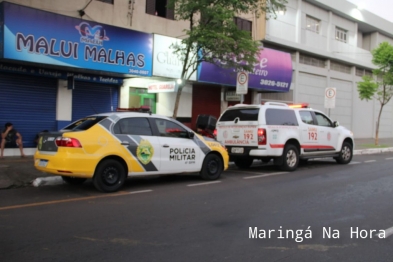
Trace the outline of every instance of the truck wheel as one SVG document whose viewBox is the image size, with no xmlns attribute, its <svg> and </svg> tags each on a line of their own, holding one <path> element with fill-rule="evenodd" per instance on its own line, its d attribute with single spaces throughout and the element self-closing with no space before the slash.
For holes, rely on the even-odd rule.
<svg viewBox="0 0 393 262">
<path fill-rule="evenodd" d="M 123 166 L 119 161 L 112 159 L 107 159 L 100 163 L 96 169 L 93 179 L 94 186 L 100 191 L 105 192 L 114 192 L 118 190 L 122 187 L 125 182 L 126 178 L 126 172 Z"/>
<path fill-rule="evenodd" d="M 223 163 L 222 159 L 218 156 L 214 154 L 210 154 L 205 157 L 200 174 L 201 178 L 205 180 L 215 180 L 219 178 L 222 172 L 223 168 Z"/>
<path fill-rule="evenodd" d="M 248 168 L 252 165 L 253 161 L 253 159 L 251 158 L 239 158 L 234 161 L 235 165 L 239 168 Z"/>
<path fill-rule="evenodd" d="M 86 178 L 73 177 L 67 176 L 62 176 L 63 181 L 67 183 L 67 184 L 74 185 L 78 185 L 84 183 L 86 180 Z"/>
<path fill-rule="evenodd" d="M 299 155 L 298 150 L 294 145 L 290 144 L 289 144 L 285 146 L 284 151 L 282 157 L 282 163 L 280 167 L 281 170 L 288 171 L 294 171 L 297 167 L 299 163 Z"/>
<path fill-rule="evenodd" d="M 335 158 L 337 163 L 342 164 L 347 164 L 351 161 L 353 154 L 353 150 L 351 144 L 347 143 L 349 142 L 344 142 L 342 146 L 340 153 L 339 151 L 339 156 Z"/>
</svg>

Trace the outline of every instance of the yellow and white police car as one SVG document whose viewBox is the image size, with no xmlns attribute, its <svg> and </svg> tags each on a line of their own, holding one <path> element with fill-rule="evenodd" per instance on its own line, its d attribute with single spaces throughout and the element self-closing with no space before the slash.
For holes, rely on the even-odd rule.
<svg viewBox="0 0 393 262">
<path fill-rule="evenodd" d="M 128 176 L 173 174 L 180 173 L 192 173 L 199 172 L 202 179 L 209 180 L 215 180 L 219 178 L 222 172 L 228 168 L 228 154 L 224 146 L 215 140 L 200 136 L 176 120 L 166 117 L 148 113 L 134 112 L 110 112 L 112 113 L 92 115 L 77 121 L 57 132 L 49 132 L 40 134 L 37 150 L 34 156 L 34 166 L 38 170 L 55 175 L 60 175 L 69 184 L 81 184 L 87 179 L 92 178 L 95 187 L 99 190 L 105 192 L 113 192 L 120 189 Z"/>
</svg>

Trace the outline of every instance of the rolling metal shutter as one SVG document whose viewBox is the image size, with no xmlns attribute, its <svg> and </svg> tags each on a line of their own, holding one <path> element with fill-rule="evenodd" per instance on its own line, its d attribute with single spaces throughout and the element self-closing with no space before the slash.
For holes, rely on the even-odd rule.
<svg viewBox="0 0 393 262">
<path fill-rule="evenodd" d="M 196 128 L 196 122 L 198 115 L 202 114 L 211 115 L 217 118 L 217 120 L 220 115 L 221 87 L 219 86 L 199 84 L 193 84 L 192 101 L 192 118 L 191 127 L 194 131 Z"/>
<path fill-rule="evenodd" d="M 15 129 L 22 135 L 24 147 L 36 147 L 34 141 L 36 134 L 43 130 L 47 130 L 51 131 L 56 130 L 56 108 L 57 86 L 57 79 L 15 74 L 8 74 L 0 73 L 0 129 L 3 130 L 5 123 L 9 122 L 13 123 Z"/>
<path fill-rule="evenodd" d="M 75 88 L 72 95 L 72 122 L 92 114 L 109 112 L 116 111 L 118 105 L 119 87 L 115 85 L 109 85 L 93 83 L 75 81 Z"/>
</svg>

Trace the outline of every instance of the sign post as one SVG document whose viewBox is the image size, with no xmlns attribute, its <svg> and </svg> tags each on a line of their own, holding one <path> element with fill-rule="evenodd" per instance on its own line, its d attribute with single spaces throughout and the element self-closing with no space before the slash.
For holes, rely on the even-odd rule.
<svg viewBox="0 0 393 262">
<path fill-rule="evenodd" d="M 324 104 L 325 108 L 328 108 L 328 115 L 330 118 L 330 110 L 331 108 L 335 108 L 336 89 L 337 88 L 330 87 L 329 87 L 325 89 L 325 102 Z"/>
<path fill-rule="evenodd" d="M 241 71 L 237 73 L 237 79 L 236 90 L 236 94 L 241 94 L 241 99 L 240 103 L 243 103 L 244 99 L 244 94 L 247 94 L 248 90 L 248 73 L 243 71 Z"/>
</svg>

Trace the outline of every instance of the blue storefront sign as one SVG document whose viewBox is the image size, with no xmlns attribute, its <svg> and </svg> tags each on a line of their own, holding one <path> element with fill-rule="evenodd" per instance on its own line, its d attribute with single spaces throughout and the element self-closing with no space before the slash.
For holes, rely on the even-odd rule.
<svg viewBox="0 0 393 262">
<path fill-rule="evenodd" d="M 0 30 L 3 47 L 0 52 L 1 58 L 38 63 L 85 69 L 97 70 L 142 76 L 152 76 L 152 57 L 153 35 L 145 33 L 79 19 L 56 14 L 6 2 L 1 2 L 1 19 L 3 26 Z"/>
</svg>

